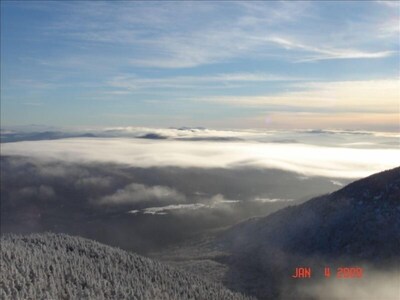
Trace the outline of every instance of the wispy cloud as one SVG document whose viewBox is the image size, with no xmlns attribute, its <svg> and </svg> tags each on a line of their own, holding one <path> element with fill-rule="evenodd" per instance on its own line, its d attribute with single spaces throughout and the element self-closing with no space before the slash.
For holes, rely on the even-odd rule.
<svg viewBox="0 0 400 300">
<path fill-rule="evenodd" d="M 376 1 L 376 3 L 386 6 L 390 8 L 400 8 L 400 4 L 399 2 L 394 0 L 395 1 L 390 1 L 390 0 L 388 1 Z"/>
<path fill-rule="evenodd" d="M 125 75 L 117 76 L 107 82 L 107 85 L 113 88 L 119 88 L 120 90 L 109 92 L 115 94 L 123 94 L 131 91 L 155 88 L 182 89 L 190 89 L 196 87 L 212 88 L 217 89 L 241 86 L 246 84 L 281 81 L 299 81 L 303 79 L 287 76 L 282 76 L 263 73 L 221 73 L 221 74 L 202 76 L 183 76 L 175 77 L 153 78 L 144 78 L 139 76 L 129 75 Z"/>
<path fill-rule="evenodd" d="M 399 81 L 395 79 L 390 79 L 386 80 L 348 81 L 326 82 L 311 82 L 297 83 L 292 85 L 292 89 L 297 89 L 297 91 L 293 91 L 263 96 L 223 96 L 203 99 L 206 101 L 222 102 L 228 105 L 237 105 L 247 107 L 267 107 L 271 105 L 291 106 L 298 108 L 331 108 L 334 110 L 350 112 L 359 111 L 382 112 L 392 113 L 398 111 L 398 101 L 400 94 Z"/>
<path fill-rule="evenodd" d="M 244 2 L 230 3 L 228 12 L 226 5 L 211 2 L 193 3 L 164 3 L 158 6 L 145 5 L 138 3 L 119 3 L 119 4 L 80 2 L 79 5 L 63 5 L 61 8 L 74 14 L 62 14 L 62 19 L 48 26 L 45 31 L 48 35 L 61 34 L 67 37 L 67 42 L 80 41 L 91 47 L 91 43 L 100 44 L 117 44 L 125 50 L 134 50 L 130 56 L 123 50 L 124 58 L 131 64 L 144 67 L 171 68 L 184 68 L 227 61 L 233 58 L 251 55 L 256 56 L 279 55 L 279 51 L 273 49 L 273 45 L 295 52 L 296 61 L 310 61 L 357 58 L 362 59 L 386 57 L 395 54 L 392 49 L 365 50 L 360 43 L 359 47 L 345 49 L 334 44 L 334 40 L 329 41 L 322 36 L 326 33 L 308 29 L 308 34 L 301 34 L 290 28 L 285 30 L 285 25 L 292 25 L 298 22 L 313 22 L 316 12 L 314 3 L 288 3 L 284 2 L 270 3 L 248 3 Z M 283 37 L 298 34 L 297 39 L 313 34 L 315 42 L 328 42 L 326 47 L 315 46 L 310 41 L 296 42 L 292 39 Z M 196 22 L 201 16 L 206 22 Z M 355 28 L 341 28 L 341 30 L 350 30 Z M 359 35 L 367 34 L 360 30 Z M 220 14 L 224 9 L 226 13 Z"/>
<path fill-rule="evenodd" d="M 363 111 L 354 112 L 338 111 L 333 110 L 326 112 L 300 112 L 295 110 L 293 111 L 278 111 L 274 112 L 266 111 L 263 115 L 253 118 L 240 121 L 248 124 L 248 126 L 287 129 L 303 129 L 320 127 L 325 128 L 338 128 L 354 130 L 376 130 L 398 132 L 399 130 L 399 114 L 397 110 L 391 113 L 378 113 Z"/>
<path fill-rule="evenodd" d="M 204 201 L 200 203 L 178 204 L 174 204 L 158 207 L 151 207 L 143 209 L 142 212 L 144 214 L 163 215 L 167 214 L 171 212 L 184 212 L 196 210 L 201 209 L 219 209 L 224 208 L 226 209 L 228 205 L 233 205 L 241 201 L 238 200 L 228 200 L 224 198 L 222 194 L 217 194 L 209 199 L 205 199 Z M 138 211 L 133 212 L 137 213 Z"/>
<path fill-rule="evenodd" d="M 195 210 L 206 207 L 204 204 L 200 203 L 195 203 L 193 204 L 175 204 L 159 207 L 150 207 L 143 210 L 143 213 L 145 214 L 160 215 L 164 215 L 169 213 L 167 212 L 176 211 L 180 211 Z"/>
<path fill-rule="evenodd" d="M 257 197 L 252 200 L 254 201 L 263 203 L 267 203 L 284 202 L 290 202 L 295 200 L 293 199 L 287 199 L 269 198 L 268 198 Z"/>
<path fill-rule="evenodd" d="M 142 184 L 136 183 L 132 183 L 121 189 L 117 190 L 114 194 L 105 196 L 98 200 L 93 200 L 93 202 L 103 205 L 110 205 L 133 204 L 153 200 L 161 200 L 166 201 L 166 200 L 178 202 L 182 201 L 186 198 L 183 195 L 171 188 L 163 186 L 146 186 Z"/>
<path fill-rule="evenodd" d="M 224 128 L 232 125 L 224 122 L 229 117 L 238 125 L 238 119 L 255 118 L 269 111 L 293 111 L 297 108 L 300 113 L 321 113 L 344 111 L 373 111 L 377 113 L 395 111 L 393 87 L 381 83 L 383 78 L 395 78 L 398 74 L 398 54 L 399 14 L 392 2 L 328 1 L 236 1 L 152 2 L 130 1 L 109 2 L 89 1 L 20 3 L 10 0 L 2 6 L 5 16 L 2 37 L 7 44 L 2 54 L 2 123 L 43 123 L 41 113 L 26 113 L 25 103 L 41 103 L 49 122 L 60 125 L 79 124 L 106 124 L 170 126 L 185 122 L 193 125 L 218 126 Z M 15 27 L 23 17 L 25 26 Z"/>
<path fill-rule="evenodd" d="M 296 62 L 309 62 L 323 60 L 348 59 L 356 59 L 377 58 L 381 58 L 390 56 L 395 55 L 396 51 L 365 51 L 354 49 L 326 48 L 318 47 L 297 42 L 287 38 L 274 36 L 267 38 L 261 38 L 267 43 L 272 43 L 277 45 L 287 50 L 301 50 L 305 52 L 305 53 L 298 56 L 303 57 L 294 61 Z"/>
</svg>

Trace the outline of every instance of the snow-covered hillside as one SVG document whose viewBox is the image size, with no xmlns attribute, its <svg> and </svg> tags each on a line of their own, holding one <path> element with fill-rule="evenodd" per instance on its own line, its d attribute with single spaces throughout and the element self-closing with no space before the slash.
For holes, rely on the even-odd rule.
<svg viewBox="0 0 400 300">
<path fill-rule="evenodd" d="M 228 290 L 221 285 L 208 282 L 194 275 L 183 272 L 149 259 L 95 242 L 91 240 L 59 234 L 37 234 L 26 236 L 9 235 L 1 238 L 0 299 L 228 299 L 247 299 L 246 297 Z"/>
</svg>

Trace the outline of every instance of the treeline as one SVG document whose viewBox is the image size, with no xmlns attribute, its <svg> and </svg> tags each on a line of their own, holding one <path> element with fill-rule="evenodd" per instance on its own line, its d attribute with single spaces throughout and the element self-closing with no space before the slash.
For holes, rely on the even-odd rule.
<svg viewBox="0 0 400 300">
<path fill-rule="evenodd" d="M 115 248 L 104 245 L 91 240 L 59 234 L 46 233 L 26 236 L 12 235 L 6 235 L 1 238 L 1 248 L 0 299 L 7 299 L 248 299 L 247 297 L 232 292 L 218 284 L 208 282 L 201 278 L 178 270 L 155 261 Z"/>
</svg>

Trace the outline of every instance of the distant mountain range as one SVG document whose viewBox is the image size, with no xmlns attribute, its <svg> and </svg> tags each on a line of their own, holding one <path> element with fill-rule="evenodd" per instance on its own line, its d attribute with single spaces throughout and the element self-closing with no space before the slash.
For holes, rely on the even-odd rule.
<svg viewBox="0 0 400 300">
<path fill-rule="evenodd" d="M 273 299 L 286 296 L 296 297 L 295 287 L 298 282 L 290 278 L 296 267 L 312 266 L 316 277 L 324 279 L 324 266 L 340 267 L 366 266 L 370 268 L 378 268 L 382 271 L 393 269 L 398 272 L 400 264 L 400 167 L 382 172 L 350 184 L 336 192 L 312 199 L 302 204 L 285 208 L 266 217 L 251 219 L 229 229 L 217 242 L 219 247 L 230 254 L 227 264 L 231 267 L 226 279 L 238 290 L 255 295 L 261 299 Z M 289 280 L 291 286 L 285 290 L 286 295 L 282 295 L 282 283 L 286 285 Z"/>
<path fill-rule="evenodd" d="M 50 140 L 54 140 L 68 138 L 89 138 L 96 137 L 96 135 L 92 133 L 68 133 L 57 131 L 45 131 L 41 132 L 18 132 L 0 133 L 0 142 L 3 143 L 15 142 L 24 141 L 31 141 Z"/>
<path fill-rule="evenodd" d="M 91 240 L 59 234 L 36 234 L 27 236 L 6 235 L 1 238 L 0 299 L 227 299 L 250 299 L 239 294 L 231 292 L 219 284 L 209 282 L 196 276 L 173 268 L 152 260 L 115 248 L 104 245 Z"/>
</svg>

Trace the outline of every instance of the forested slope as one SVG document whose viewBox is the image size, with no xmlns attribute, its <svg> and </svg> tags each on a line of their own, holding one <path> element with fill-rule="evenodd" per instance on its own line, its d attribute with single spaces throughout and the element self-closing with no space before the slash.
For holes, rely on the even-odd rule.
<svg viewBox="0 0 400 300">
<path fill-rule="evenodd" d="M 229 253 L 228 264 L 230 268 L 226 281 L 230 282 L 229 286 L 237 290 L 255 295 L 261 299 L 295 298 L 300 296 L 295 286 L 304 282 L 292 280 L 291 276 L 297 267 L 309 267 L 313 269 L 313 280 L 324 280 L 324 268 L 329 265 L 334 272 L 337 267 L 365 267 L 365 280 L 352 281 L 354 287 L 356 282 L 365 284 L 365 289 L 377 283 L 369 279 L 377 272 L 384 273 L 391 279 L 399 278 L 388 274 L 392 272 L 399 274 L 400 260 L 400 167 L 378 173 L 350 184 L 336 192 L 312 199 L 302 204 L 285 208 L 266 217 L 250 219 L 231 228 L 217 242 L 220 248 Z M 380 296 L 375 299 L 393 299 Z M 309 286 L 308 280 L 304 285 Z M 397 294 L 400 298 L 400 289 Z"/>
<path fill-rule="evenodd" d="M 183 272 L 149 259 L 115 248 L 104 245 L 91 240 L 59 234 L 52 234 L 48 233 L 25 236 L 8 235 L 1 237 L 0 299 L 7 299 L 248 299 L 242 295 L 233 293 L 221 285 L 208 282 L 194 275 Z"/>
</svg>

